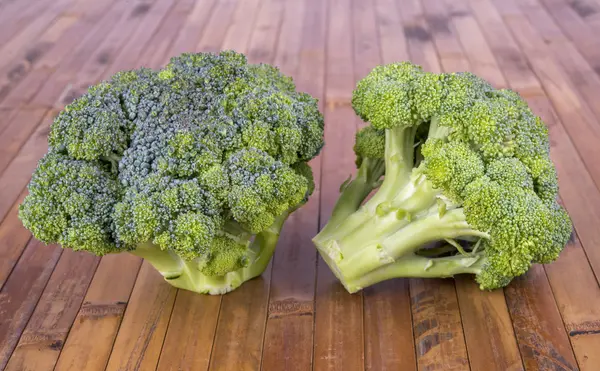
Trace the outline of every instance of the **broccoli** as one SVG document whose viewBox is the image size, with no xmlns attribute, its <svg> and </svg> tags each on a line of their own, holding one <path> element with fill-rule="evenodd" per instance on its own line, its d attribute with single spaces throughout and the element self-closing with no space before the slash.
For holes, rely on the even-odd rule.
<svg viewBox="0 0 600 371">
<path fill-rule="evenodd" d="M 481 290 L 491 290 L 505 286 L 515 277 L 523 274 L 535 263 L 549 263 L 556 259 L 570 238 L 572 226 L 569 216 L 557 202 L 558 189 L 556 172 L 549 155 L 550 148 L 547 128 L 517 93 L 505 89 L 497 90 L 485 81 L 470 73 L 437 74 L 424 72 L 421 67 L 408 62 L 400 62 L 376 67 L 358 83 L 353 93 L 352 104 L 356 114 L 371 124 L 357 133 L 354 148 L 358 170 L 355 177 L 345 182 L 328 223 L 313 240 L 321 256 L 348 291 L 353 293 L 383 280 L 400 277 L 451 277 L 458 274 L 473 274 Z"/>
<path fill-rule="evenodd" d="M 29 193 L 19 208 L 19 218 L 38 240 L 76 250 L 84 250 L 97 255 L 128 252 L 146 259 L 174 286 L 201 293 L 222 294 L 261 274 L 270 261 L 282 227 L 289 214 L 304 204 L 314 188 L 312 173 L 307 162 L 318 154 L 323 145 L 323 119 L 315 99 L 296 90 L 292 79 L 283 75 L 274 67 L 265 64 L 250 65 L 243 54 L 226 51 L 217 54 L 205 53 L 185 54 L 175 57 L 160 72 L 145 68 L 121 72 L 92 87 L 58 114 L 51 126 L 48 152 L 40 161 L 28 186 Z"/>
</svg>

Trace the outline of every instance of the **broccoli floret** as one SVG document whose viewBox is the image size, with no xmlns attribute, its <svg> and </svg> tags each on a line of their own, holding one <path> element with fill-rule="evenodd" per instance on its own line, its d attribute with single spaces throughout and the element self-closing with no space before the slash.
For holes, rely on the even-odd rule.
<svg viewBox="0 0 600 371">
<path fill-rule="evenodd" d="M 127 252 L 146 258 L 174 286 L 202 293 L 219 294 L 230 291 L 263 272 L 271 258 L 281 229 L 288 215 L 306 202 L 314 188 L 311 167 L 306 163 L 318 154 L 323 145 L 323 119 L 314 98 L 296 91 L 293 81 L 268 64 L 250 65 L 243 54 L 226 51 L 218 54 L 202 53 L 180 55 L 158 72 L 146 68 L 121 72 L 94 86 L 59 113 L 51 126 L 48 154 L 40 161 L 29 185 L 29 194 L 20 207 L 19 215 L 25 226 L 41 241 L 96 254 Z"/>
<path fill-rule="evenodd" d="M 424 72 L 420 67 L 407 62 L 379 66 L 357 84 L 352 101 L 355 113 L 371 124 L 357 133 L 355 147 L 358 171 L 355 178 L 345 182 L 330 219 L 314 241 L 323 258 L 350 293 L 384 280 L 399 277 L 448 277 L 463 273 L 473 273 L 482 290 L 505 287 L 514 277 L 524 274 L 534 263 L 548 263 L 557 259 L 572 233 L 572 224 L 565 210 L 557 202 L 558 189 L 557 174 L 549 155 L 548 130 L 517 93 L 509 90 L 496 90 L 487 82 L 470 73 L 435 74 Z"/>
</svg>

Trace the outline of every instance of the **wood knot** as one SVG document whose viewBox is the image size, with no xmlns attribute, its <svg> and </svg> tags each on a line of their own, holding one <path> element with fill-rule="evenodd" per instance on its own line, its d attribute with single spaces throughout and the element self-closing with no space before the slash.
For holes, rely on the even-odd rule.
<svg viewBox="0 0 600 371">
<path fill-rule="evenodd" d="M 81 320 L 88 319 L 94 319 L 106 317 L 113 317 L 120 316 L 125 312 L 126 303 L 119 302 L 114 304 L 98 304 L 84 303 L 80 311 L 79 316 Z"/>
<path fill-rule="evenodd" d="M 296 316 L 311 315 L 313 312 L 313 302 L 305 301 L 299 301 L 293 298 L 289 298 L 284 300 L 276 301 L 269 304 L 269 318 L 276 318 L 288 316 Z"/>
</svg>

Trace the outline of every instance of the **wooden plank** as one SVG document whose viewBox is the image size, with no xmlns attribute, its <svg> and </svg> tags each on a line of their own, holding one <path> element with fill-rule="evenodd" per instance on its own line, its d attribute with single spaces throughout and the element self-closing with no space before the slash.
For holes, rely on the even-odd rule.
<svg viewBox="0 0 600 371">
<path fill-rule="evenodd" d="M 102 258 L 97 270 L 85 295 L 83 302 L 67 338 L 55 368 L 55 371 L 72 370 L 100 371 L 105 369 L 115 339 L 141 264 L 141 259 L 129 254 L 109 255 Z"/>
<path fill-rule="evenodd" d="M 188 16 L 193 7 L 194 0 L 183 0 L 177 2 L 169 13 L 167 17 L 161 22 L 160 26 L 156 31 L 151 46 L 146 47 L 139 58 L 138 65 L 154 69 L 160 68 L 167 64 L 172 55 L 170 52 L 173 41 L 177 36 L 181 25 L 185 23 Z"/>
<path fill-rule="evenodd" d="M 522 7 L 522 15 L 526 17 L 532 27 L 536 29 L 536 33 L 529 35 L 532 43 L 539 45 L 545 45 L 548 53 L 552 55 L 562 66 L 565 74 L 569 79 L 596 118 L 596 123 L 600 118 L 600 105 L 597 104 L 600 97 L 600 77 L 594 69 L 593 65 L 600 66 L 600 54 L 596 60 L 586 59 L 576 46 L 582 46 L 580 40 L 571 40 L 562 32 L 568 25 L 563 25 L 563 29 L 561 29 L 544 7 L 539 4 L 536 0 L 532 0 Z M 592 35 L 590 28 L 590 32 L 586 39 L 595 39 Z M 553 37 L 549 37 L 546 33 L 550 33 Z M 555 7 L 549 7 L 551 10 Z M 555 20 L 559 21 L 560 17 Z"/>
<path fill-rule="evenodd" d="M 226 32 L 236 8 L 237 0 L 222 0 L 215 4 L 211 17 L 210 17 L 200 40 L 195 49 L 196 51 L 211 52 L 216 52 L 220 51 Z"/>
<path fill-rule="evenodd" d="M 49 128 L 52 121 L 53 113 L 49 112 L 44 119 L 2 174 L 0 174 L 0 193 L 3 197 L 0 197 L 0 220 L 4 219 L 18 196 L 23 190 L 31 178 L 31 175 L 39 160 L 47 150 L 47 137 Z"/>
<path fill-rule="evenodd" d="M 103 258 L 86 296 L 84 304 L 79 313 L 74 326 L 70 333 L 57 365 L 57 370 L 83 369 L 90 370 L 104 370 L 108 361 L 110 354 L 141 264 L 142 260 L 129 254 L 125 254 L 117 256 L 108 256 Z M 113 64 L 104 73 L 110 74 L 123 69 L 135 62 L 142 50 L 156 37 L 151 31 L 159 27 L 163 18 L 167 17 L 171 8 L 166 2 L 157 1 L 145 14 L 138 27 L 122 50 L 118 53 Z M 110 289 L 115 282 L 119 282 L 118 290 Z"/>
<path fill-rule="evenodd" d="M 11 122 L 14 117 L 18 113 L 18 109 L 0 108 L 0 132 Z"/>
<path fill-rule="evenodd" d="M 276 41 L 277 43 L 275 47 L 276 51 L 273 61 L 273 65 L 277 66 L 282 73 L 293 78 L 299 73 L 299 56 L 301 52 L 304 37 L 312 37 L 313 35 L 305 36 L 305 32 L 311 31 L 304 26 L 306 23 L 305 14 L 307 5 L 305 1 L 299 2 L 285 3 L 285 7 L 282 13 L 281 26 L 279 30 L 279 36 Z"/>
<path fill-rule="evenodd" d="M 411 305 L 409 294 L 409 280 L 401 279 L 383 282 L 375 286 L 369 287 L 364 290 L 364 320 L 365 354 L 365 370 L 417 370 L 412 322 Z"/>
<path fill-rule="evenodd" d="M 52 246 L 48 247 L 33 239 L 28 245 L 15 268 L 0 292 L 0 313 L 2 313 L 2 320 L 0 324 L 0 369 L 4 369 L 23 331 L 62 252 L 59 247 Z"/>
<path fill-rule="evenodd" d="M 559 259 L 545 268 L 552 290 L 569 336 L 579 365 L 582 370 L 594 370 L 600 363 L 600 355 L 596 349 L 600 349 L 600 288 L 590 268 L 584 252 L 577 237 L 574 242 L 569 244 L 562 253 Z"/>
<path fill-rule="evenodd" d="M 268 314 L 262 358 L 262 370 L 309 370 L 312 366 L 316 261 L 316 252 L 310 239 L 318 232 L 318 220 L 313 216 L 318 214 L 319 202 L 319 193 L 317 189 L 311 196 L 308 202 L 289 217 L 283 229 L 273 260 L 273 268 L 271 276 L 271 287 L 268 308 Z M 315 26 L 310 7 L 320 8 L 316 3 L 293 2 L 285 4 L 284 14 L 274 62 L 284 74 L 294 77 L 307 72 L 299 71 L 324 60 L 316 59 L 300 64 L 301 51 L 307 44 L 306 39 L 318 37 L 324 28 Z M 318 160 L 311 163 L 316 184 L 320 179 L 320 169 Z M 317 80 L 324 79 L 324 74 L 312 76 Z M 320 15 L 320 27 L 325 19 Z M 324 47 L 319 51 L 324 55 Z"/>
<path fill-rule="evenodd" d="M 453 72 L 468 71 L 469 65 L 463 54 L 462 48 L 457 35 L 456 26 L 452 23 L 453 19 L 448 13 L 443 1 L 435 0 L 422 0 L 422 4 L 426 21 L 439 57 L 440 64 L 445 72 Z M 478 46 L 468 43 L 469 47 L 474 49 Z M 472 69 L 476 68 L 473 65 Z"/>
<path fill-rule="evenodd" d="M 151 38 L 153 29 L 151 25 L 158 23 L 173 5 L 173 1 L 161 0 L 154 0 L 151 2 L 143 2 L 138 4 L 127 12 L 126 16 L 116 23 L 108 33 L 104 35 L 102 42 L 97 46 L 86 63 L 80 68 L 72 82 L 78 89 L 87 89 L 87 87 L 99 82 L 103 75 L 109 77 L 104 73 L 109 65 L 121 66 L 121 61 L 114 63 L 120 51 L 133 57 L 138 57 L 139 55 L 123 48 L 130 41 L 135 40 L 137 45 L 147 46 L 148 42 Z M 71 102 L 58 102 L 58 108 L 62 108 L 63 104 Z M 148 17 L 151 13 L 154 17 Z"/>
<path fill-rule="evenodd" d="M 197 293 L 183 290 L 179 290 L 160 357 L 157 370 L 161 371 L 166 370 L 204 370 L 208 369 L 221 301 L 220 296 L 201 295 Z"/>
<path fill-rule="evenodd" d="M 10 89 L 5 98 L 0 102 L 0 106 L 11 108 L 18 107 L 26 103 L 31 101 L 42 86 L 49 81 L 53 81 L 53 75 L 63 63 L 67 64 L 67 61 L 72 60 L 75 53 L 84 45 L 89 41 L 81 35 L 87 35 L 101 23 L 102 16 L 108 13 L 107 19 L 111 17 L 116 18 L 115 14 L 107 10 L 113 3 L 113 1 L 98 1 L 81 10 L 81 15 L 73 16 L 79 20 L 66 32 L 57 40 L 53 47 L 41 56 L 33 68 L 20 82 Z M 76 61 L 71 63 L 71 67 L 67 70 L 72 73 L 77 71 L 80 63 Z M 84 52 L 83 57 L 75 58 L 78 60 L 89 55 L 91 52 Z"/>
<path fill-rule="evenodd" d="M 545 267 L 552 290 L 564 323 L 570 338 L 574 353 L 581 369 L 593 369 L 598 354 L 590 349 L 597 349 L 599 338 L 597 334 L 600 329 L 598 311 L 598 306 L 600 291 L 599 283 L 592 270 L 577 235 L 575 241 L 567 246 L 557 261 Z M 589 204 L 590 200 L 581 199 L 581 195 L 589 193 L 593 198 L 599 200 L 598 191 L 586 171 L 571 142 L 567 140 L 556 140 L 552 142 L 551 154 L 558 170 L 560 191 L 562 199 L 570 199 L 577 198 L 579 203 L 586 206 L 571 208 L 567 208 L 572 218 L 579 217 L 580 213 L 593 206 Z M 555 115 L 549 102 L 545 98 L 535 97 L 529 99 L 531 106 L 545 121 L 549 125 L 551 138 L 568 138 L 561 125 L 556 120 Z M 582 230 L 595 231 L 591 223 Z M 575 221 L 577 230 L 581 229 Z M 568 280 L 563 279 L 568 276 Z"/>
<path fill-rule="evenodd" d="M 23 47 L 18 58 L 13 61 L 4 68 L 0 70 L 0 100 L 10 93 L 11 88 L 24 79 L 38 61 L 47 53 L 64 37 L 65 33 L 73 29 L 75 23 L 80 20 L 78 17 L 70 14 L 63 14 L 34 41 L 31 46 Z"/>
<path fill-rule="evenodd" d="M 587 17 L 583 17 L 578 13 L 594 11 L 594 9 L 586 5 L 585 0 L 570 1 L 542 0 L 541 2 L 547 10 L 561 27 L 565 35 L 572 41 L 594 69 L 600 69 L 600 50 L 599 52 L 600 43 L 595 35 L 600 31 L 600 23 L 596 22 L 586 22 Z M 596 16 L 597 18 L 598 3 L 596 3 L 594 8 L 596 8 Z"/>
<path fill-rule="evenodd" d="M 19 110 L 17 114 L 13 117 L 5 128 L 0 131 L 0 175 L 3 172 L 22 146 L 28 139 L 31 134 L 43 119 L 47 112 L 47 108 L 26 108 Z"/>
<path fill-rule="evenodd" d="M 215 6 L 215 0 L 209 0 L 207 1 L 203 1 L 195 2 L 193 9 L 187 18 L 185 22 L 180 28 L 178 35 L 170 49 L 171 55 L 176 56 L 186 52 L 196 52 L 195 48 L 204 30 L 205 26 L 208 22 Z"/>
<path fill-rule="evenodd" d="M 74 77 L 81 66 L 89 60 L 94 52 L 111 30 L 135 8 L 136 2 L 121 2 L 117 1 L 102 17 L 96 24 L 92 30 L 88 31 L 83 38 L 83 42 L 80 43 L 69 57 L 61 62 L 48 80 L 33 97 L 29 103 L 48 107 L 52 107 L 58 98 L 64 91 L 69 83 Z"/>
<path fill-rule="evenodd" d="M 373 68 L 381 63 L 381 52 L 379 44 L 378 32 L 375 13 L 375 5 L 371 2 L 366 2 L 358 0 L 351 0 L 352 14 L 353 42 L 354 77 L 355 83 L 366 76 Z M 356 121 L 362 121 L 358 117 Z"/>
<path fill-rule="evenodd" d="M 456 277 L 457 292 L 470 365 L 473 370 L 481 369 L 502 371 L 507 370 L 523 370 L 523 365 L 503 290 L 497 290 L 490 292 L 481 290 L 470 275 L 468 276 Z"/>
<path fill-rule="evenodd" d="M 461 52 L 468 59 L 470 67 L 470 72 L 482 77 L 492 84 L 496 89 L 506 88 L 506 82 L 497 65 L 496 60 L 483 34 L 479 31 L 477 21 L 468 13 L 468 5 L 462 1 L 458 1 L 444 0 L 446 7 L 442 8 L 452 27 L 455 31 L 454 34 L 460 42 Z M 446 73 L 453 71 L 446 69 Z"/>
<path fill-rule="evenodd" d="M 0 288 L 4 285 L 6 281 L 20 257 L 31 235 L 23 226 L 17 215 L 19 205 L 27 193 L 24 190 L 13 205 L 7 216 L 0 224 Z"/>
<path fill-rule="evenodd" d="M 350 104 L 354 83 L 351 2 L 347 0 L 331 2 L 327 11 L 326 58 L 327 73 L 325 83 L 325 140 L 327 144 L 322 153 L 322 166 L 320 217 L 321 228 L 325 225 L 339 196 L 339 186 L 351 173 L 355 172 L 353 146 L 356 127 L 356 117 Z M 362 292 L 352 295 L 347 292 L 334 276 L 320 256 L 318 260 L 317 277 L 315 327 L 314 370 L 360 370 L 364 368 L 364 350 Z"/>
<path fill-rule="evenodd" d="M 16 1 L 11 4 L 1 4 L 4 5 L 0 10 L 0 45 L 3 45 L 21 31 L 38 16 L 42 14 L 51 4 L 50 3 L 37 0 L 38 1 Z"/>
<path fill-rule="evenodd" d="M 469 370 L 469 361 L 467 355 L 458 304 L 453 281 L 444 279 L 410 279 L 410 290 L 417 361 L 419 370 Z"/>
<path fill-rule="evenodd" d="M 106 371 L 130 369 L 140 370 L 155 369 L 157 364 L 177 292 L 175 288 L 165 281 L 163 277 L 149 263 L 144 262 L 141 269 L 120 327 L 107 366 Z"/>
<path fill-rule="evenodd" d="M 365 288 L 363 295 L 365 370 L 391 370 L 395 369 L 416 370 L 416 363 L 408 279 L 398 279 Z M 404 45 L 405 41 L 395 2 L 387 3 L 379 1 L 374 4 L 369 2 L 353 1 L 354 55 L 355 80 L 357 81 L 364 77 L 378 64 L 407 60 L 408 56 Z M 366 125 L 360 119 L 356 118 L 359 126 Z"/>
<path fill-rule="evenodd" d="M 210 362 L 209 370 L 254 370 L 260 368 L 267 309 L 267 305 L 269 290 L 269 283 L 271 276 L 271 263 L 261 276 L 252 280 L 245 282 L 242 287 L 222 297 L 222 301 Z"/>
<path fill-rule="evenodd" d="M 38 329 L 35 322 L 32 322 L 32 334 L 31 339 L 27 338 L 22 343 L 23 346 L 18 348 L 9 366 L 15 369 L 36 369 L 53 368 L 59 352 L 67 332 L 51 335 L 54 337 L 62 337 L 62 339 L 52 339 L 54 345 L 50 349 L 45 349 L 42 353 L 37 352 L 35 357 L 30 355 L 32 349 L 40 348 L 40 344 L 47 340 L 42 336 L 36 336 L 36 332 L 45 332 L 44 328 Z M 36 146 L 33 152 L 37 155 L 41 155 L 45 149 L 45 135 L 47 134 L 46 127 L 42 127 L 31 142 L 33 143 L 41 141 L 39 137 L 44 137 L 44 144 L 40 146 Z M 72 317 L 76 314 L 77 309 L 62 312 L 63 316 L 61 320 L 64 322 L 72 323 Z M 80 291 L 83 292 L 88 286 L 84 277 L 78 282 Z M 31 153 L 27 153 L 26 159 L 28 164 L 32 164 L 34 167 L 34 158 L 36 161 L 39 156 L 31 156 Z M 80 295 L 71 295 L 70 299 L 75 301 L 83 295 L 83 293 Z M 51 316 L 40 322 L 45 323 L 49 321 L 52 322 L 52 318 Z M 84 261 L 81 261 L 77 266 L 85 267 Z M 62 288 L 68 289 L 70 287 L 62 282 Z M 52 290 L 54 286 L 50 285 L 47 289 Z M 11 185 L 15 185 L 14 178 L 10 177 L 13 182 Z M 11 170 L 6 172 L 12 175 Z M 14 163 L 19 163 L 18 159 Z M 88 272 L 91 276 L 93 272 Z M 78 309 L 79 304 L 76 304 Z M 29 167 L 25 167 L 26 170 Z M 43 305 L 41 308 L 44 309 Z M 42 314 L 39 315 L 41 318 Z"/>
<path fill-rule="evenodd" d="M 76 252 L 68 250 L 63 252 L 30 319 L 27 324 L 5 370 L 10 371 L 23 371 L 27 370 L 36 371 L 53 370 L 65 340 L 81 304 L 86 291 L 100 259 L 86 252 Z M 42 250 L 47 247 L 38 247 Z"/>
<path fill-rule="evenodd" d="M 148 328 L 156 327 L 156 320 L 165 327 L 160 334 L 149 330 L 138 337 L 129 334 L 119 335 L 120 344 L 134 350 L 140 344 L 150 344 L 155 353 L 147 357 L 143 350 L 137 350 L 131 354 L 111 352 L 115 338 L 141 263 L 141 259 L 128 255 L 116 257 L 105 257 L 102 262 L 107 259 L 104 271 L 102 263 L 89 292 L 90 296 L 79 315 L 83 324 L 74 328 L 68 339 L 57 369 L 79 369 L 81 365 L 85 365 L 86 369 L 103 370 L 110 358 L 113 365 L 140 364 L 155 367 L 158 360 L 164 337 L 169 317 L 141 317 L 136 324 L 122 322 L 125 329 Z M 153 21 L 157 22 L 156 28 L 165 20 L 162 24 L 172 28 L 173 24 L 178 23 L 186 8 L 176 7 L 171 8 L 166 1 L 160 1 L 147 11 L 137 30 Z M 123 64 L 132 62 L 137 58 L 144 47 L 158 39 L 164 40 L 164 35 L 159 33 L 148 36 L 141 32 L 134 32 L 131 42 L 142 46 L 128 49 L 127 44 L 116 58 L 111 68 L 117 71 L 124 68 Z M 163 301 L 153 302 L 154 307 L 145 309 L 154 314 L 171 312 L 174 301 L 168 297 Z M 166 282 L 156 279 L 138 284 L 143 286 L 145 290 L 164 294 Z M 116 280 L 121 284 L 120 290 L 115 292 L 101 290 Z M 131 300 L 142 300 L 143 296 L 133 296 Z M 136 308 L 144 303 L 131 303 Z M 101 344 L 96 344 L 98 336 Z M 176 13 L 180 18 L 171 16 Z M 146 276 L 140 276 L 141 281 Z M 101 333 L 96 335 L 96 330 Z"/>
<path fill-rule="evenodd" d="M 551 365 L 567 368 L 577 366 L 551 291 L 544 273 L 543 268 L 536 266 L 525 276 L 518 279 L 505 290 L 521 354 L 527 369 L 537 369 Z M 580 187 L 581 178 L 586 185 L 587 173 L 563 128 L 554 118 L 552 109 L 546 97 L 540 94 L 540 83 L 534 78 L 529 77 L 528 82 L 536 84 L 518 92 L 524 94 L 535 113 L 539 114 L 549 127 L 552 150 L 551 154 L 558 170 L 561 193 L 564 193 L 563 184 L 567 184 L 567 190 Z M 506 33 L 505 26 L 495 8 L 489 2 L 472 1 L 471 6 L 480 23 L 487 25 L 480 29 L 487 34 L 487 26 L 502 30 L 507 37 L 499 40 L 496 35 L 486 34 L 486 38 L 495 53 L 501 53 L 509 46 L 511 55 L 520 56 L 520 52 L 510 34 Z M 528 68 L 520 68 L 520 75 L 533 74 Z M 510 85 L 514 90 L 512 75 L 505 73 Z M 552 329 L 549 332 L 539 332 L 539 326 Z M 510 8 L 512 17 L 516 9 Z M 567 173 L 574 170 L 570 178 Z M 557 148 L 561 154 L 557 156 Z M 597 194 L 597 188 L 592 194 Z"/>
<path fill-rule="evenodd" d="M 524 275 L 513 280 L 511 284 L 505 288 L 507 303 L 510 310 L 513 324 L 526 370 L 544 370 L 548 369 L 569 370 L 577 370 L 577 364 L 574 356 L 549 284 L 543 268 L 536 264 Z"/>
<path fill-rule="evenodd" d="M 72 102 L 74 98 L 81 96 L 89 87 L 98 83 L 104 78 L 112 76 L 112 72 L 128 69 L 124 63 L 130 63 L 138 58 L 144 47 L 147 47 L 153 34 L 153 30 L 157 28 L 162 18 L 167 15 L 174 2 L 167 0 L 156 0 L 153 4 L 141 3 L 131 9 L 127 17 L 123 17 L 114 27 L 79 70 L 69 84 L 55 102 L 53 106 L 59 109 Z M 130 47 L 133 42 L 136 47 Z"/>
<path fill-rule="evenodd" d="M 0 218 L 4 217 L 8 209 L 18 194 L 24 188 L 39 160 L 47 150 L 47 135 L 54 113 L 50 112 L 38 127 L 36 131 L 28 140 L 0 177 L 0 190 L 4 196 L 0 200 Z M 72 69 L 65 70 L 61 67 L 58 71 L 44 86 L 49 86 L 49 90 L 40 92 L 32 98 L 34 103 L 45 102 L 47 106 L 51 106 L 59 96 L 53 83 L 61 84 L 54 80 L 55 75 L 60 75 L 55 79 L 69 79 L 89 56 L 85 54 L 94 44 L 87 45 L 86 42 L 92 42 L 97 38 L 102 37 L 101 31 L 110 28 L 112 22 L 117 20 L 112 18 L 112 12 L 125 10 L 116 5 L 97 25 L 84 41 L 67 60 L 66 66 L 72 65 Z M 45 76 L 30 74 L 32 84 L 39 84 Z M 27 130 L 28 125 L 14 130 Z M 50 95 L 50 91 L 55 93 L 58 95 Z M 44 69 L 35 71 L 46 71 Z"/>
<path fill-rule="evenodd" d="M 143 53 L 152 48 L 153 43 L 163 35 L 159 31 L 159 27 L 166 23 L 170 23 L 166 20 L 173 13 L 173 9 L 179 9 L 176 6 L 185 2 L 157 1 L 148 11 L 134 33 L 130 37 L 125 45 L 114 59 L 116 62 L 111 64 L 104 75 L 111 76 L 122 70 L 128 70 L 141 67 L 144 63 L 140 57 Z"/>
<path fill-rule="evenodd" d="M 2 43 L 0 41 L 0 54 L 2 57 L 0 60 L 0 69 L 2 69 L 12 61 L 17 55 L 24 45 L 26 45 L 36 38 L 53 23 L 58 16 L 68 4 L 70 0 L 59 0 L 52 3 L 50 7 L 44 11 L 42 11 L 35 17 L 35 21 L 31 22 L 13 37 Z"/>
<path fill-rule="evenodd" d="M 269 62 L 273 63 L 277 49 L 277 40 L 280 35 L 279 31 L 283 17 L 283 2 L 275 0 L 264 0 L 257 16 L 256 22 L 247 52 L 248 58 L 252 63 Z"/>
<path fill-rule="evenodd" d="M 431 31 L 425 19 L 419 0 L 411 0 L 405 1 L 401 0 L 397 0 L 400 14 L 403 26 L 403 32 L 407 40 L 408 50 L 410 57 L 413 62 L 421 65 L 426 71 L 437 73 L 441 72 L 441 68 L 432 39 Z"/>
<path fill-rule="evenodd" d="M 260 6 L 262 0 L 247 0 L 238 2 L 236 9 L 223 40 L 222 49 L 225 50 L 236 50 L 234 51 L 246 50 L 251 38 L 253 29 Z"/>
<path fill-rule="evenodd" d="M 383 63 L 391 63 L 403 61 L 408 59 L 408 48 L 402 25 L 395 0 L 375 0 L 375 12 L 381 48 L 381 58 Z"/>
</svg>

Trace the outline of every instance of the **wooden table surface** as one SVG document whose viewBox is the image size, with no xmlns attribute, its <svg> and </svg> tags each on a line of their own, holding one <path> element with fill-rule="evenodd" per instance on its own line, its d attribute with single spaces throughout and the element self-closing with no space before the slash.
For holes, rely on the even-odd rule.
<svg viewBox="0 0 600 371">
<path fill-rule="evenodd" d="M 343 370 L 600 370 L 600 26 L 600 0 L 40 0 L 0 0 L 0 368 L 16 371 L 27 370 Z M 46 152 L 46 136 L 54 114 L 90 86 L 120 70 L 144 66 L 159 68 L 169 57 L 185 51 L 215 51 L 231 48 L 247 54 L 251 62 L 272 62 L 294 78 L 299 88 L 319 98 L 326 122 L 326 148 L 313 163 L 318 187 L 310 202 L 289 219 L 271 265 L 261 277 L 224 296 L 204 296 L 171 288 L 150 266 L 134 256 L 122 255 L 100 258 L 38 243 L 20 224 L 16 212 L 36 162 Z M 352 143 L 355 129 L 362 124 L 349 106 L 353 87 L 374 65 L 409 59 L 433 72 L 470 70 L 498 86 L 518 90 L 550 127 L 552 155 L 558 169 L 561 199 L 574 221 L 577 236 L 555 264 L 538 266 L 503 290 L 484 294 L 469 277 L 443 280 L 391 280 L 354 295 L 347 294 L 319 258 L 309 239 L 327 222 L 341 182 L 353 171 Z"/>
</svg>

